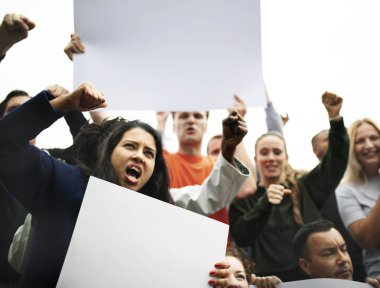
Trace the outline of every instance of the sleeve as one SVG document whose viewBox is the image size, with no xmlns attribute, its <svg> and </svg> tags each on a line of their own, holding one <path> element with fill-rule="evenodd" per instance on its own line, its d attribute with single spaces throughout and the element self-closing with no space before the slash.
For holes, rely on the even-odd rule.
<svg viewBox="0 0 380 288">
<path fill-rule="evenodd" d="M 317 207 L 320 208 L 323 206 L 324 202 L 331 193 L 333 193 L 339 184 L 345 172 L 348 161 L 349 149 L 349 140 L 346 128 L 344 125 L 343 119 L 330 121 L 329 142 L 328 150 L 326 154 L 318 165 L 301 179 L 302 185 L 304 185 L 310 193 L 310 195 Z"/>
<path fill-rule="evenodd" d="M 358 220 L 366 218 L 366 216 L 355 196 L 355 191 L 354 187 L 342 184 L 337 188 L 336 192 L 337 204 L 339 213 L 342 220 L 344 224 L 347 229 L 353 223 Z"/>
<path fill-rule="evenodd" d="M 269 218 L 272 212 L 273 206 L 268 200 L 265 192 L 263 193 L 258 191 L 256 194 L 244 199 L 240 199 L 236 198 L 232 203 L 229 209 L 230 230 L 232 237 L 240 247 L 245 247 L 251 245 L 261 233 Z"/>
<path fill-rule="evenodd" d="M 49 102 L 53 96 L 45 90 L 33 98 L 0 119 L 0 181 L 7 191 L 13 196 L 33 215 L 48 209 L 57 195 L 66 195 L 63 197 L 70 197 L 70 195 L 62 194 L 65 188 L 63 184 L 73 185 L 78 179 L 78 169 L 72 166 L 66 164 L 51 157 L 46 153 L 34 146 L 29 144 L 29 139 L 33 139 L 42 131 L 52 124 L 63 115 L 53 109 Z"/>
<path fill-rule="evenodd" d="M 69 126 L 71 134 L 73 138 L 74 139 L 79 132 L 82 126 L 87 123 L 87 120 L 81 112 L 77 111 L 71 111 L 67 113 L 64 117 L 68 126 Z M 52 156 L 57 159 L 59 159 L 65 161 L 66 163 L 74 165 L 75 163 L 75 151 L 73 145 L 70 146 L 66 148 L 53 148 L 43 149 L 47 152 Z"/>
<path fill-rule="evenodd" d="M 274 107 L 273 103 L 270 101 L 267 102 L 267 107 L 265 108 L 266 120 L 267 130 L 270 131 L 276 131 L 283 135 L 283 123 L 281 117 L 277 112 Z"/>
<path fill-rule="evenodd" d="M 171 188 L 170 191 L 172 197 L 176 205 L 191 211 L 204 215 L 215 213 L 228 205 L 238 192 L 250 174 L 248 169 L 235 158 L 236 168 L 221 156 L 217 160 L 210 175 L 201 185 L 187 186 L 180 188 Z"/>
<path fill-rule="evenodd" d="M 69 127 L 71 134 L 73 138 L 74 139 L 79 132 L 82 126 L 87 123 L 87 119 L 84 116 L 82 112 L 76 111 L 75 110 L 67 113 L 66 114 L 64 117 L 66 122 Z"/>
</svg>

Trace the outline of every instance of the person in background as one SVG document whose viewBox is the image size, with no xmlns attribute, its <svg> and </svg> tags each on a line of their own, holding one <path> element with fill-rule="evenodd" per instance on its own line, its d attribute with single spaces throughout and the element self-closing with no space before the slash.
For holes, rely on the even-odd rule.
<svg viewBox="0 0 380 288">
<path fill-rule="evenodd" d="M 283 135 L 283 127 L 287 122 L 289 120 L 288 116 L 282 117 L 276 110 L 271 99 L 270 98 L 266 88 L 265 91 L 267 101 L 267 105 L 265 108 L 266 119 L 267 131 L 276 131 L 282 135 Z M 208 142 L 207 147 L 207 155 L 212 157 L 215 159 L 218 157 L 221 150 L 222 134 L 218 134 L 211 137 Z M 236 196 L 239 198 L 244 198 L 249 196 L 256 192 L 256 188 L 253 184 L 247 183 L 242 188 Z M 247 107 L 245 103 L 242 98 L 235 94 L 235 107 L 239 112 L 244 117 L 247 112 Z M 259 173 L 256 174 L 257 180 L 259 179 Z M 255 189 L 252 189 L 253 186 Z"/>
<path fill-rule="evenodd" d="M 311 278 L 332 278 L 353 281 L 353 268 L 349 252 L 348 252 L 346 243 L 339 231 L 335 228 L 333 223 L 329 221 L 320 219 L 304 225 L 299 229 L 294 237 L 292 244 L 300 268 Z M 380 287 L 380 274 L 376 277 L 372 278 L 366 278 L 364 282 L 378 288 Z"/>
<path fill-rule="evenodd" d="M 255 285 L 259 288 L 274 288 L 282 282 L 278 277 L 274 276 L 258 277 L 254 274 L 252 274 L 254 271 L 254 263 L 249 261 L 238 248 L 234 247 L 228 247 L 226 252 L 226 256 L 224 261 L 215 264 L 215 268 L 209 273 L 212 278 L 209 281 L 209 285 L 215 287 L 242 288 L 248 288 L 250 284 Z"/>
<path fill-rule="evenodd" d="M 200 184 L 203 180 L 209 176 L 215 162 L 215 158 L 203 156 L 201 152 L 203 138 L 207 128 L 208 111 L 182 111 L 180 112 L 173 112 L 173 128 L 178 140 L 179 147 L 177 153 L 170 153 L 165 150 L 164 156 L 169 170 L 170 184 L 170 188 L 178 188 L 190 185 Z M 245 151 L 243 143 L 240 143 L 236 149 L 236 155 L 239 160 L 250 168 L 251 176 L 243 186 L 251 185 L 251 190 L 256 190 L 255 173 L 251 173 L 255 169 L 251 162 Z M 163 135 L 165 130 L 166 122 L 170 112 L 157 112 L 158 131 Z M 222 210 L 208 216 L 214 219 L 229 224 L 227 208 L 225 206 Z M 238 102 L 235 106 L 230 108 L 228 112 L 237 111 L 240 123 L 244 121 L 239 109 L 242 105 Z"/>
<path fill-rule="evenodd" d="M 337 201 L 339 212 L 345 226 L 359 246 L 363 249 L 363 262 L 366 270 L 367 276 L 372 278 L 380 275 L 380 196 L 380 177 L 379 173 L 380 165 L 380 128 L 376 122 L 368 118 L 364 118 L 353 122 L 349 128 L 350 146 L 348 166 L 344 177 L 336 192 Z"/>
<path fill-rule="evenodd" d="M 366 274 L 363 262 L 362 250 L 357 244 L 352 237 L 346 228 L 339 214 L 335 192 L 328 197 L 320 211 L 322 218 L 332 222 L 343 237 L 347 246 L 347 249 L 350 255 L 354 270 L 353 279 L 356 281 L 362 282 L 366 279 Z M 327 152 L 329 143 L 329 129 L 324 129 L 319 132 L 313 136 L 311 142 L 313 151 L 320 162 Z"/>
<path fill-rule="evenodd" d="M 344 125 L 343 119 L 340 115 L 343 99 L 333 93 L 325 92 L 322 96 L 322 102 L 327 112 L 331 127 L 330 131 L 331 135 L 329 149 L 325 157 L 314 169 L 307 173 L 294 170 L 288 165 L 288 157 L 284 138 L 277 132 L 268 132 L 257 139 L 255 150 L 255 157 L 256 165 L 260 175 L 257 192 L 244 199 L 235 198 L 229 208 L 230 224 L 230 230 L 233 240 L 241 247 L 251 247 L 251 257 L 256 264 L 256 271 L 259 276 L 270 275 L 275 275 L 284 281 L 291 281 L 305 279 L 306 275 L 299 268 L 295 257 L 291 250 L 291 242 L 298 229 L 304 224 L 321 218 L 319 211 L 327 197 L 335 191 L 346 169 L 349 143 L 346 129 Z"/>
</svg>

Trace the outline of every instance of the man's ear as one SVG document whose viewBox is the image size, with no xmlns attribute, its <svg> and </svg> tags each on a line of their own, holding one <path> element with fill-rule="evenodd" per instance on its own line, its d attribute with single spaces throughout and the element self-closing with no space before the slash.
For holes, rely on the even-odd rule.
<svg viewBox="0 0 380 288">
<path fill-rule="evenodd" d="M 298 261 L 299 266 L 307 275 L 311 276 L 311 272 L 309 262 L 307 259 L 303 258 L 299 258 Z"/>
</svg>

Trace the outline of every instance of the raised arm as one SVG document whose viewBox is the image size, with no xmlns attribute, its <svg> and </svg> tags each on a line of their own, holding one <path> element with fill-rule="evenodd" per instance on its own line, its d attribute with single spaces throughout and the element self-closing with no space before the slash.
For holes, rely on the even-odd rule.
<svg viewBox="0 0 380 288">
<path fill-rule="evenodd" d="M 308 186 L 311 196 L 318 207 L 321 207 L 328 196 L 335 191 L 341 180 L 345 172 L 348 161 L 349 140 L 346 128 L 344 125 L 343 118 L 340 114 L 341 106 L 342 108 L 343 99 L 334 93 L 326 92 L 322 95 L 322 102 L 327 112 L 330 122 L 329 139 L 329 143 L 327 152 L 320 162 L 305 178 L 302 184 Z"/>
<path fill-rule="evenodd" d="M 35 27 L 35 23 L 26 17 L 22 15 L 18 14 L 6 14 L 3 19 L 2 23 L 0 25 L 0 60 L 4 58 L 6 53 L 13 45 L 26 38 L 27 38 L 29 31 Z"/>
<path fill-rule="evenodd" d="M 91 108 L 102 107 L 106 105 L 103 96 L 89 85 L 84 84 L 73 92 L 58 98 L 54 98 L 51 94 L 46 91 L 40 93 L 7 115 L 0 119 L 0 183 L 15 197 L 33 214 L 49 206 L 49 200 L 54 195 L 53 191 L 57 187 L 50 187 L 51 177 L 54 177 L 54 169 L 60 169 L 69 178 L 78 175 L 77 171 L 73 172 L 74 168 L 58 161 L 49 156 L 44 152 L 29 144 L 29 140 L 34 138 L 42 131 L 47 128 L 64 114 L 59 112 L 67 112 L 75 109 L 83 111 Z M 42 193 L 50 193 L 48 197 L 41 197 Z M 39 197 L 41 201 L 35 199 Z M 58 182 L 63 180 L 57 179 Z"/>
<path fill-rule="evenodd" d="M 238 192 L 243 184 L 250 175 L 249 171 L 239 160 L 234 157 L 236 148 L 247 133 L 247 129 L 245 122 L 237 112 L 233 110 L 223 122 L 223 129 L 222 152 L 214 166 L 210 176 L 205 179 L 201 186 L 188 186 L 178 189 L 171 189 L 170 191 L 176 205 L 201 214 L 212 214 L 227 206 L 232 200 Z"/>
<path fill-rule="evenodd" d="M 257 189 L 256 168 L 255 164 L 252 161 L 248 153 L 242 140 L 237 146 L 235 156 L 250 170 L 251 174 L 250 176 L 241 188 L 239 192 L 236 196 L 239 198 L 244 198 L 255 193 Z M 228 108 L 229 113 L 236 110 L 243 120 L 247 112 L 247 107 L 243 99 L 239 96 L 235 94 L 235 102 L 234 106 Z"/>
</svg>

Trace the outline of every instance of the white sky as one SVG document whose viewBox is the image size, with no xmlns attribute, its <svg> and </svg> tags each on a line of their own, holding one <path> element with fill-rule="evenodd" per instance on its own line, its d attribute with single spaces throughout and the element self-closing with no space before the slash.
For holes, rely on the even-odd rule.
<svg viewBox="0 0 380 288">
<path fill-rule="evenodd" d="M 296 168 L 310 169 L 318 162 L 311 150 L 310 138 L 318 131 L 328 127 L 327 114 L 321 102 L 321 96 L 324 91 L 333 91 L 344 98 L 342 114 L 348 127 L 356 118 L 370 117 L 379 122 L 377 95 L 380 95 L 380 88 L 377 84 L 378 70 L 380 66 L 380 43 L 377 30 L 380 25 L 378 14 L 380 2 L 376 0 L 264 0 L 261 4 L 263 68 L 265 81 L 270 95 L 279 113 L 289 113 L 290 121 L 284 128 L 291 165 Z M 0 15 L 11 12 L 25 14 L 36 22 L 37 26 L 28 39 L 13 47 L 1 64 L 0 75 L 0 99 L 13 89 L 23 89 L 34 95 L 48 85 L 57 83 L 70 89 L 72 85 L 72 64 L 62 51 L 74 29 L 73 21 L 72 2 L 65 0 L 33 0 L 2 0 Z M 38 147 L 65 147 L 71 144 L 71 137 L 64 121 L 59 121 L 38 137 Z M 263 108 L 254 108 L 249 110 L 246 119 L 250 130 L 245 140 L 249 152 L 253 156 L 253 147 L 256 137 L 266 131 Z M 125 113 L 118 111 L 109 111 L 110 116 L 121 115 L 129 119 L 139 118 L 155 125 L 155 113 L 139 111 Z M 224 111 L 212 111 L 206 141 L 210 136 L 221 132 L 221 119 L 225 115 Z M 167 145 L 170 151 L 176 148 L 175 139 Z M 168 133 L 172 124 L 168 123 Z"/>
</svg>

